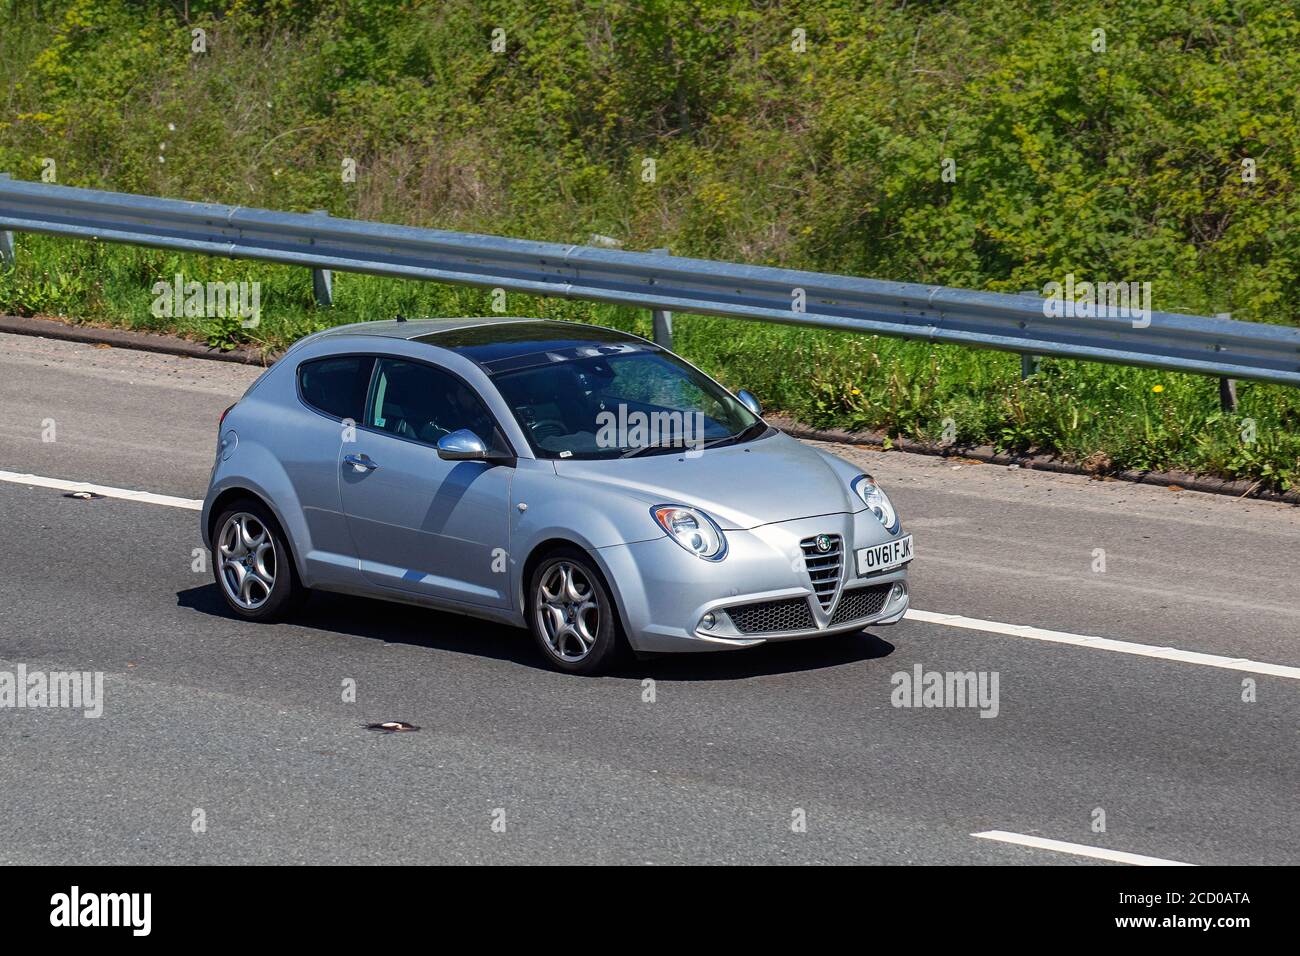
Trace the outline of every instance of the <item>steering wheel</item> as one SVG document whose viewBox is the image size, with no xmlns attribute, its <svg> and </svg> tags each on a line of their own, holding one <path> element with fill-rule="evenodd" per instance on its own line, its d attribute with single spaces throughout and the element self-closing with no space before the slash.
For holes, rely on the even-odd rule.
<svg viewBox="0 0 1300 956">
<path fill-rule="evenodd" d="M 539 442 L 545 439 L 569 434 L 569 430 L 564 423 L 556 419 L 540 419 L 531 423 L 529 427 L 534 439 Z"/>
</svg>

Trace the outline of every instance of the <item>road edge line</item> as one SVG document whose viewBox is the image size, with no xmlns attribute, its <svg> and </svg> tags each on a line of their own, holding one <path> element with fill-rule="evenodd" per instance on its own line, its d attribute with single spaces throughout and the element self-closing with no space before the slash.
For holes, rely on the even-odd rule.
<svg viewBox="0 0 1300 956">
<path fill-rule="evenodd" d="M 1237 657 L 1229 657 L 1174 648 L 1038 628 L 1030 625 L 1010 624 L 909 608 L 904 618 L 921 622 L 1066 645 L 1109 651 L 1150 658 L 1198 665 L 1296 680 L 1300 680 L 1300 667 L 1268 663 Z"/>
<path fill-rule="evenodd" d="M 198 511 L 202 509 L 202 500 L 191 499 L 88 483 L 6 471 L 0 471 L 0 481 L 69 492 L 84 492 L 112 498 Z"/>
<path fill-rule="evenodd" d="M 1140 866 L 1164 866 L 1193 867 L 1195 864 L 1121 851 L 997 830 L 970 833 L 972 837 L 1026 847 L 1063 853 L 1111 862 Z"/>
</svg>

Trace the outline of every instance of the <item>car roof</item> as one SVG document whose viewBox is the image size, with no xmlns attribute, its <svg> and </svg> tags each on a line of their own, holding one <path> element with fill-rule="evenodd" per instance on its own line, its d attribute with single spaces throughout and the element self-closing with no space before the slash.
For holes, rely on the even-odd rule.
<svg viewBox="0 0 1300 956">
<path fill-rule="evenodd" d="M 341 335 L 372 335 L 409 340 L 436 333 L 458 329 L 542 321 L 532 318 L 518 317 L 492 316 L 488 317 L 457 317 L 367 321 L 331 327 L 316 334 L 320 337 L 329 337 Z"/>
<path fill-rule="evenodd" d="M 609 328 L 581 323 L 520 317 L 493 317 L 456 318 L 373 321 L 335 327 L 319 333 L 321 337 L 340 335 L 375 335 L 418 342 L 462 354 L 491 373 L 526 367 L 594 354 L 591 350 L 612 351 L 655 349 L 659 347 L 638 336 Z"/>
</svg>

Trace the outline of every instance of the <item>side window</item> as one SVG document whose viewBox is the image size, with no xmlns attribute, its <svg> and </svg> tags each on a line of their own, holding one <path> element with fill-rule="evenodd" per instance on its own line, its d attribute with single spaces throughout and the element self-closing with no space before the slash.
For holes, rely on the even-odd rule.
<svg viewBox="0 0 1300 956">
<path fill-rule="evenodd" d="M 336 418 L 360 421 L 364 414 L 366 396 L 374 361 L 371 356 L 338 356 L 305 362 L 298 369 L 299 382 L 302 398 L 311 407 Z"/>
<path fill-rule="evenodd" d="M 452 375 L 425 364 L 391 359 L 380 359 L 378 371 L 375 376 L 367 426 L 402 437 L 434 446 L 441 437 L 461 429 L 470 429 L 493 451 L 507 452 L 493 417 L 474 392 Z"/>
</svg>

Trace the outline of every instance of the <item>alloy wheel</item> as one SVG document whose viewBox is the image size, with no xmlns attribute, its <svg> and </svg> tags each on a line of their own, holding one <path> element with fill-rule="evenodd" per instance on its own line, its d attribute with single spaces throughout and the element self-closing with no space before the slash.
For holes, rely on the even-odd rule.
<svg viewBox="0 0 1300 956">
<path fill-rule="evenodd" d="M 275 584 L 277 566 L 275 545 L 270 531 L 258 516 L 245 512 L 230 515 L 224 524 L 218 537 L 218 552 L 220 564 L 220 578 L 227 597 L 240 608 L 249 611 L 257 610 L 269 600 Z"/>
<path fill-rule="evenodd" d="M 598 595 L 586 571 L 574 562 L 562 560 L 549 567 L 540 580 L 535 600 L 535 612 L 550 651 L 556 658 L 567 663 L 576 663 L 587 657 L 595 644 L 600 630 L 602 609 Z"/>
</svg>

